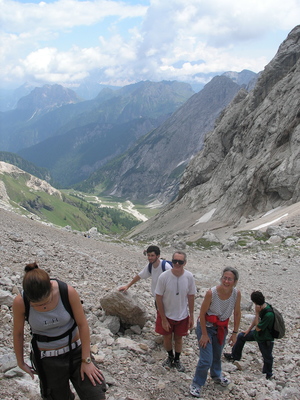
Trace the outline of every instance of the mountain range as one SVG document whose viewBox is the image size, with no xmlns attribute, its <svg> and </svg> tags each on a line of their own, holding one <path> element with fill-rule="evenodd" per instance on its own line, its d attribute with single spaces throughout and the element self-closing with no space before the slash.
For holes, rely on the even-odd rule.
<svg viewBox="0 0 300 400">
<path fill-rule="evenodd" d="M 155 198 L 163 203 L 170 201 L 178 190 L 179 178 L 188 162 L 201 148 L 204 135 L 213 128 L 215 118 L 232 99 L 239 89 L 256 78 L 256 74 L 250 71 L 243 71 L 239 73 L 228 73 L 230 77 L 225 75 L 216 77 L 196 95 L 188 84 L 176 82 L 141 82 L 118 89 L 103 88 L 95 99 L 83 102 L 72 90 L 56 85 L 34 89 L 30 94 L 20 99 L 15 109 L 8 112 L 0 113 L 1 132 L 0 137 L 0 149 L 11 152 L 16 152 L 25 159 L 39 166 L 49 170 L 53 180 L 61 187 L 72 186 L 84 180 L 89 179 L 78 186 L 81 190 L 102 191 L 106 194 L 114 193 L 118 196 L 130 198 L 143 202 L 148 202 Z M 149 189 L 155 179 L 155 192 L 144 191 L 145 187 L 137 182 L 149 180 Z M 155 170 L 150 179 L 147 174 L 153 167 L 151 152 L 156 152 Z M 164 157 L 165 152 L 177 154 L 177 157 Z M 145 158 L 149 146 L 153 148 Z M 182 146 L 182 142 L 187 143 L 186 147 Z"/>
<path fill-rule="evenodd" d="M 142 239 L 182 237 L 186 240 L 197 241 L 207 230 L 216 233 L 228 232 L 230 227 L 238 227 L 245 230 L 253 218 L 258 218 L 300 201 L 300 78 L 300 24 L 292 30 L 285 41 L 281 44 L 276 55 L 260 75 L 253 90 L 249 92 L 242 90 L 219 116 L 214 130 L 206 136 L 203 148 L 193 159 L 185 170 L 180 183 L 178 197 L 153 218 L 138 227 L 132 232 L 131 237 Z"/>
<path fill-rule="evenodd" d="M 19 100 L 17 109 L 0 114 L 1 129 L 0 140 L 1 149 L 5 151 L 16 152 L 24 158 L 42 167 L 49 169 L 52 176 L 61 186 L 68 186 L 87 178 L 91 173 L 113 157 L 125 151 L 139 138 L 158 126 L 167 118 L 194 93 L 189 85 L 176 82 L 142 82 L 116 90 L 104 88 L 95 99 L 88 101 L 82 101 L 71 91 L 54 85 L 52 93 L 48 86 L 38 90 L 42 101 L 36 101 L 36 89 L 29 95 Z M 47 108 L 43 106 L 47 98 Z"/>
<path fill-rule="evenodd" d="M 221 112 L 230 102 L 242 87 L 225 76 L 216 76 L 201 91 L 195 94 L 189 99 L 163 123 L 144 137 L 118 158 L 114 159 L 92 174 L 88 179 L 77 186 L 79 190 L 87 191 L 104 190 L 104 193 L 127 198 L 141 202 L 157 202 L 165 204 L 172 200 L 178 193 L 180 178 L 186 166 L 195 155 L 201 150 L 205 135 L 212 130 L 216 119 Z M 256 74 L 251 74 L 252 79 Z"/>
</svg>

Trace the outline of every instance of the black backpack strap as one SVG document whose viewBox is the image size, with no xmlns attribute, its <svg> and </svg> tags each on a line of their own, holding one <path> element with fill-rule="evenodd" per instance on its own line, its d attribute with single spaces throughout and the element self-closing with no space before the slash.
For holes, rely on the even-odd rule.
<svg viewBox="0 0 300 400">
<path fill-rule="evenodd" d="M 29 300 L 24 291 L 23 291 L 22 295 L 25 307 L 25 320 L 28 321 L 30 306 Z"/>
<path fill-rule="evenodd" d="M 148 266 L 148 270 L 151 275 L 152 272 L 152 263 L 149 263 Z"/>
<path fill-rule="evenodd" d="M 271 312 L 274 314 L 274 312 L 273 307 L 269 304 L 270 307 L 268 309 L 266 308 L 263 309 L 260 314 L 261 316 L 262 319 L 264 317 L 266 313 Z"/>
<path fill-rule="evenodd" d="M 57 281 L 59 288 L 61 299 L 63 304 L 65 308 L 74 320 L 74 317 L 72 309 L 69 300 L 68 291 L 68 287 L 67 283 L 64 282 L 57 279 L 54 279 Z"/>
<path fill-rule="evenodd" d="M 33 335 L 39 343 L 40 342 L 45 342 L 49 343 L 50 342 L 59 340 L 67 336 L 72 335 L 73 330 L 76 328 L 77 324 L 74 319 L 74 323 L 70 329 L 62 334 L 58 336 L 51 337 L 37 334 L 34 333 Z"/>
<path fill-rule="evenodd" d="M 58 284 L 61 298 L 63 304 L 65 308 L 73 319 L 74 319 L 74 323 L 72 327 L 69 331 L 64 334 L 64 336 L 68 335 L 69 355 L 69 370 L 70 376 L 72 373 L 73 359 L 73 355 L 71 346 L 72 342 L 72 333 L 75 328 L 77 324 L 74 318 L 73 311 L 71 305 L 69 301 L 68 290 L 68 285 L 64 282 L 57 279 Z"/>
</svg>

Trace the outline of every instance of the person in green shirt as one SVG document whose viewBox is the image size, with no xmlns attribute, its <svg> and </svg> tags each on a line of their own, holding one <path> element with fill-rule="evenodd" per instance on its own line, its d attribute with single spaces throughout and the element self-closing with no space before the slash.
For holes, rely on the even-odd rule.
<svg viewBox="0 0 300 400">
<path fill-rule="evenodd" d="M 250 326 L 246 331 L 239 333 L 237 340 L 232 349 L 231 353 L 224 353 L 225 358 L 230 361 L 238 361 L 241 359 L 244 346 L 247 341 L 257 341 L 261 353 L 263 358 L 263 368 L 262 372 L 265 374 L 267 379 L 271 379 L 273 375 L 272 369 L 273 365 L 273 357 L 272 353 L 274 344 L 274 339 L 271 332 L 274 324 L 274 314 L 270 305 L 266 303 L 264 295 L 259 291 L 254 291 L 251 295 L 251 299 L 255 306 L 255 316 Z"/>
</svg>

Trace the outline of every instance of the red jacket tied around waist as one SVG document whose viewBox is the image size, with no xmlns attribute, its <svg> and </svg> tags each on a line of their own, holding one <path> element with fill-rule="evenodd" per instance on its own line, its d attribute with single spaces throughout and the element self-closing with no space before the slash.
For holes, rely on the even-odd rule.
<svg viewBox="0 0 300 400">
<path fill-rule="evenodd" d="M 223 321 L 222 321 L 215 315 L 210 315 L 206 314 L 205 316 L 205 320 L 208 322 L 212 323 L 213 325 L 217 327 L 217 336 L 219 344 L 222 345 L 225 335 L 225 328 L 227 331 L 228 326 L 229 318 Z"/>
</svg>

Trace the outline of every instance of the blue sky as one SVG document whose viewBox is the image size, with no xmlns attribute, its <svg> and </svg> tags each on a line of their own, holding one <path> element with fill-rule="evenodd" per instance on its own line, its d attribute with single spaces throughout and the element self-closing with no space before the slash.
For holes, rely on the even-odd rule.
<svg viewBox="0 0 300 400">
<path fill-rule="evenodd" d="M 296 25 L 300 23 L 300 2 L 296 0 L 200 0 L 135 0 L 117 1 L 103 0 L 87 1 L 83 0 L 27 1 L 0 0 L 1 52 L 0 87 L 11 85 L 16 87 L 25 82 L 56 83 L 72 86 L 88 76 L 93 70 L 97 69 L 99 83 L 118 85 L 124 85 L 142 80 L 174 80 L 206 83 L 212 74 L 248 69 L 258 73 L 273 58 L 282 42 Z"/>
</svg>

